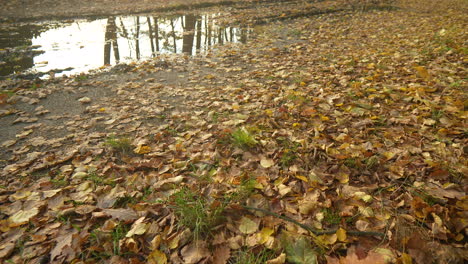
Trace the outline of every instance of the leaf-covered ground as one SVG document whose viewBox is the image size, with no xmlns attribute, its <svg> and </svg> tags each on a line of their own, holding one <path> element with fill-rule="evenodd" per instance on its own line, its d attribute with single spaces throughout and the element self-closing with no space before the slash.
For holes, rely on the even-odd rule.
<svg viewBox="0 0 468 264">
<path fill-rule="evenodd" d="M 262 22 L 254 27 L 253 40 L 244 45 L 234 44 L 225 45 L 202 57 L 168 56 L 95 75 L 45 81 L 39 85 L 26 82 L 3 81 L 2 86 L 13 90 L 2 95 L 2 131 L 16 131 L 2 138 L 2 169 L 0 184 L 0 260 L 6 263 L 399 263 L 464 263 L 467 258 L 467 200 L 466 195 L 467 155 L 467 71 L 466 2 L 454 0 L 439 2 L 421 0 L 400 2 L 396 8 L 349 8 L 342 0 L 309 4 L 302 1 L 247 9 L 230 10 L 232 15 L 218 18 L 227 22 Z M 307 10 L 324 14 L 301 18 Z"/>
</svg>

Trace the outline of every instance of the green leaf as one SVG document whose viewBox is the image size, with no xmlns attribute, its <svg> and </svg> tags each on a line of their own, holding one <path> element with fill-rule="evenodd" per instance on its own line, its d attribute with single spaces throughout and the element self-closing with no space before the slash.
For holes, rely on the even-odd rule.
<svg viewBox="0 0 468 264">
<path fill-rule="evenodd" d="M 300 237 L 294 244 L 287 245 L 286 250 L 288 263 L 289 262 L 297 264 L 317 264 L 317 257 L 316 253 L 313 249 L 309 240 L 304 237 Z"/>
</svg>

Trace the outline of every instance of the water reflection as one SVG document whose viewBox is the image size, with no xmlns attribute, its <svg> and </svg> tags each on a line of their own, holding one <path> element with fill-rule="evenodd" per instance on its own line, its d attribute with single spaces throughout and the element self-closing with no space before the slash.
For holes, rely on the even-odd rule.
<svg viewBox="0 0 468 264">
<path fill-rule="evenodd" d="M 23 71 L 32 67 L 34 67 L 34 57 L 42 53 L 42 52 L 35 49 L 39 47 L 33 46 L 32 39 L 37 37 L 47 29 L 42 25 L 24 25 L 18 26 L 0 25 L 0 76 L 7 75 L 15 71 Z"/>
<path fill-rule="evenodd" d="M 111 45 L 113 48 L 115 60 L 118 63 L 120 60 L 118 45 L 117 38 L 117 28 L 115 22 L 115 17 L 110 17 L 107 22 L 105 34 L 104 51 L 104 64 L 110 64 Z"/>
<path fill-rule="evenodd" d="M 226 42 L 246 42 L 251 30 L 240 27 L 224 27 L 216 24 L 216 14 L 192 15 L 166 16 L 130 16 L 110 17 L 106 19 L 78 20 L 52 24 L 47 23 L 24 25 L 10 25 L 6 27 L 0 24 L 0 76 L 4 76 L 29 69 L 29 71 L 42 73 L 59 72 L 64 69 L 74 68 L 63 73 L 76 73 L 99 67 L 105 64 L 112 64 L 150 58 L 165 53 L 184 53 L 195 55 L 205 51 L 215 44 L 222 44 Z M 18 49 L 20 45 L 24 49 Z M 33 50 L 35 46 L 40 48 Z M 9 57 L 4 55 L 8 53 Z"/>
</svg>

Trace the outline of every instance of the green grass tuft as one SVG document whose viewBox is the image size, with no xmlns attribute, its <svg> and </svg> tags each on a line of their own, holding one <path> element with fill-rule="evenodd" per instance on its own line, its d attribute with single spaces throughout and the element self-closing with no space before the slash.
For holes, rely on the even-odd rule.
<svg viewBox="0 0 468 264">
<path fill-rule="evenodd" d="M 258 143 L 258 142 L 250 132 L 244 127 L 235 130 L 231 135 L 233 144 L 241 148 L 246 149 L 255 147 Z"/>
<path fill-rule="evenodd" d="M 105 144 L 106 145 L 117 151 L 124 153 L 128 153 L 131 151 L 132 147 L 131 141 L 129 138 L 125 137 L 116 137 L 115 135 L 111 135 L 106 139 Z"/>
</svg>

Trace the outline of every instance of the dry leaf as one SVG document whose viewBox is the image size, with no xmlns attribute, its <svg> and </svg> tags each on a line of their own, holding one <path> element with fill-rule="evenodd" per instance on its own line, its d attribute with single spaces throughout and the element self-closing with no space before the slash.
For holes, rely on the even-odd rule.
<svg viewBox="0 0 468 264">
<path fill-rule="evenodd" d="M 257 232 L 258 228 L 258 224 L 249 218 L 244 216 L 241 220 L 240 222 L 239 229 L 242 233 L 247 234 L 251 234 Z"/>
<path fill-rule="evenodd" d="M 194 264 L 211 255 L 207 247 L 206 246 L 206 242 L 197 240 L 182 248 L 180 252 L 181 255 L 184 260 L 184 263 L 190 264 Z"/>
<path fill-rule="evenodd" d="M 147 259 L 147 263 L 150 264 L 167 264 L 167 259 L 166 255 L 162 252 L 158 250 L 154 250 L 154 251 L 150 253 Z"/>
<path fill-rule="evenodd" d="M 273 166 L 274 165 L 274 161 L 272 159 L 262 158 L 260 161 L 260 165 L 264 168 L 269 168 Z"/>
</svg>

